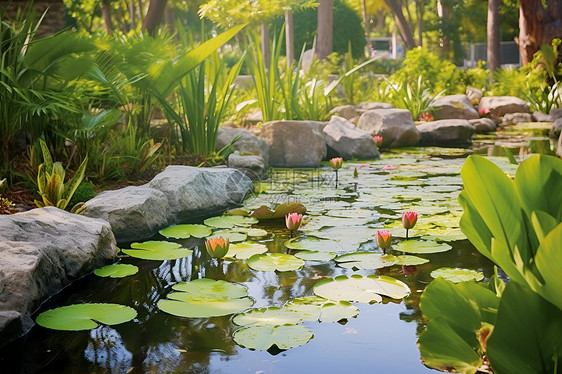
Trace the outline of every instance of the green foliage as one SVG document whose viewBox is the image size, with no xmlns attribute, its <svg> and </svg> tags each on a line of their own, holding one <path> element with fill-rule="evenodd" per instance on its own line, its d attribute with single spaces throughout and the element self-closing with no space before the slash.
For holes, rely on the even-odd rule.
<svg viewBox="0 0 562 374">
<path fill-rule="evenodd" d="M 94 303 L 87 303 L 83 304 L 77 304 L 65 306 L 59 308 L 48 310 L 42 313 L 37 317 L 36 321 L 38 325 L 51 329 L 67 331 L 90 330 L 96 328 L 101 324 L 110 325 L 114 325 L 124 323 L 133 319 L 137 316 L 137 312 L 132 308 L 122 305 L 116 304 Z"/>
<path fill-rule="evenodd" d="M 439 97 L 443 94 L 443 90 L 435 95 L 430 92 L 430 89 L 425 87 L 421 75 L 420 75 L 415 83 L 405 81 L 397 86 L 389 81 L 387 81 L 389 87 L 394 91 L 394 95 L 391 96 L 391 100 L 396 107 L 406 109 L 410 111 L 414 120 L 418 119 L 422 113 L 427 112 L 431 104 Z"/>
<path fill-rule="evenodd" d="M 83 182 L 78 185 L 70 201 L 69 206 L 73 206 L 81 202 L 85 202 L 93 198 L 97 195 L 96 187 L 90 182 Z"/>
</svg>

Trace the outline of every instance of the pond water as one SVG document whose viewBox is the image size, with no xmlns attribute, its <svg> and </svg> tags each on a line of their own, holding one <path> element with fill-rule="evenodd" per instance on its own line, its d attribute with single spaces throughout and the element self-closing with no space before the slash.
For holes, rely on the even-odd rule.
<svg viewBox="0 0 562 374">
<path fill-rule="evenodd" d="M 470 269 L 483 273 L 485 282 L 493 273 L 493 265 L 478 253 L 461 233 L 458 224 L 462 211 L 456 199 L 463 185 L 459 173 L 465 158 L 473 152 L 487 155 L 508 173 L 513 174 L 515 169 L 502 154 L 506 145 L 518 158 L 530 153 L 553 153 L 554 142 L 545 137 L 543 129 L 520 128 L 519 131 L 492 136 L 480 136 L 471 149 L 415 148 L 385 152 L 379 161 L 347 162 L 339 172 L 339 186 L 335 187 L 335 173 L 327 166 L 315 169 L 273 169 L 269 180 L 257 184 L 255 193 L 246 200 L 244 207 L 250 211 L 260 206 L 299 201 L 307 207 L 306 224 L 293 236 L 298 237 L 318 236 L 325 239 L 330 248 L 316 248 L 323 252 L 333 252 L 338 255 L 359 251 L 381 253 L 374 240 L 375 231 L 386 228 L 393 233 L 393 249 L 388 252 L 400 256 L 399 244 L 405 240 L 405 231 L 401 225 L 401 213 L 409 209 L 419 213 L 417 226 L 410 232 L 411 240 L 447 243 L 452 247 L 445 252 L 412 254 L 430 261 L 421 265 L 394 265 L 376 269 L 345 268 L 333 260 L 307 260 L 300 269 L 288 271 L 261 271 L 250 268 L 245 260 L 229 259 L 218 261 L 208 257 L 202 239 L 169 239 L 195 251 L 191 256 L 176 260 L 150 261 L 125 257 L 120 261 L 138 266 L 140 270 L 137 274 L 121 279 L 102 278 L 92 275 L 83 278 L 48 301 L 40 311 L 66 305 L 88 302 L 106 302 L 123 304 L 134 308 L 139 314 L 133 321 L 113 326 L 101 326 L 93 330 L 73 332 L 57 331 L 35 326 L 29 334 L 0 351 L 0 365 L 5 373 L 255 373 L 339 373 L 349 371 L 361 373 L 416 373 L 437 372 L 421 364 L 416 343 L 418 335 L 425 327 L 419 308 L 420 294 L 432 278 L 431 271 L 444 267 Z M 410 289 L 410 294 L 401 300 L 385 298 L 379 303 L 352 303 L 358 310 L 358 316 L 337 322 L 304 321 L 302 325 L 314 335 L 307 343 L 286 350 L 272 349 L 268 351 L 251 350 L 236 343 L 232 336 L 240 327 L 233 322 L 233 315 L 204 318 L 177 317 L 160 310 L 156 303 L 167 296 L 174 284 L 202 278 L 224 280 L 243 285 L 254 302 L 253 308 L 279 307 L 296 298 L 314 295 L 313 286 L 322 279 L 352 274 L 389 276 L 404 282 Z M 266 245 L 269 253 L 296 253 L 283 245 L 290 237 L 283 220 L 259 222 L 251 227 L 266 230 L 266 235 L 252 238 L 254 242 Z M 158 235 L 155 240 L 166 239 Z"/>
</svg>

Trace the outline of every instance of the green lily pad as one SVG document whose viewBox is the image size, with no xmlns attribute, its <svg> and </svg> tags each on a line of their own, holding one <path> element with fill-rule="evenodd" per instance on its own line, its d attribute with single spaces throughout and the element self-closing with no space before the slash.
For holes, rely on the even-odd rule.
<svg viewBox="0 0 562 374">
<path fill-rule="evenodd" d="M 336 251 L 341 248 L 338 243 L 332 240 L 317 237 L 313 236 L 309 236 L 305 237 L 299 237 L 288 240 L 284 242 L 285 247 L 290 249 L 315 251 L 324 252 L 329 252 L 331 249 Z"/>
<path fill-rule="evenodd" d="M 359 309 L 346 301 L 334 301 L 315 296 L 308 296 L 291 300 L 285 306 L 286 309 L 298 312 L 304 320 L 324 322 L 336 322 L 356 317 L 359 313 Z"/>
<path fill-rule="evenodd" d="M 290 271 L 300 269 L 304 264 L 304 260 L 298 258 L 292 255 L 281 253 L 265 253 L 267 254 L 254 255 L 247 260 L 247 265 L 254 270 L 265 271 Z"/>
<path fill-rule="evenodd" d="M 246 240 L 248 235 L 246 233 L 242 232 L 235 231 L 235 229 L 231 229 L 233 230 L 223 230 L 215 231 L 212 236 L 209 237 L 209 239 L 216 237 L 221 237 L 228 238 L 230 243 L 238 243 L 242 242 Z"/>
<path fill-rule="evenodd" d="M 191 249 L 183 248 L 182 249 L 181 244 L 164 241 L 149 241 L 141 243 L 131 243 L 131 249 L 122 249 L 122 252 L 133 257 L 148 260 L 170 260 L 182 258 L 190 256 L 193 252 Z"/>
<path fill-rule="evenodd" d="M 421 254 L 436 253 L 444 252 L 449 250 L 453 247 L 445 243 L 438 243 L 434 241 L 404 240 L 393 246 L 393 250 L 409 253 Z"/>
<path fill-rule="evenodd" d="M 231 244 L 229 248 L 228 252 L 226 256 L 229 257 L 235 257 L 238 259 L 247 259 L 254 255 L 263 253 L 267 252 L 268 248 L 264 244 L 258 243 L 254 243 L 245 242 L 239 243 Z"/>
<path fill-rule="evenodd" d="M 306 207 L 302 203 L 298 202 L 288 202 L 280 204 L 276 207 L 274 211 L 264 205 L 255 210 L 251 215 L 251 216 L 256 218 L 260 220 L 265 220 L 284 218 L 287 214 L 295 212 L 301 214 L 306 213 Z"/>
<path fill-rule="evenodd" d="M 192 236 L 198 238 L 203 238 L 208 236 L 212 234 L 212 229 L 207 226 L 199 224 L 180 224 L 176 225 L 170 226 L 159 231 L 161 235 L 169 238 L 182 239 L 186 239 Z"/>
<path fill-rule="evenodd" d="M 116 304 L 91 303 L 79 304 L 71 305 L 45 311 L 37 317 L 36 323 L 44 327 L 51 329 L 69 331 L 88 330 L 96 328 L 101 324 L 108 325 L 114 325 L 130 321 L 136 317 L 137 313 L 134 309 L 127 306 Z"/>
<path fill-rule="evenodd" d="M 264 325 L 259 325 L 255 326 L 245 327 L 235 331 L 233 338 L 236 343 L 246 348 L 264 351 L 275 345 L 278 349 L 285 350 L 306 344 L 313 336 L 312 332 L 308 329 L 300 325 L 282 325 L 278 326 Z"/>
<path fill-rule="evenodd" d="M 204 224 L 216 228 L 231 228 L 237 226 L 249 226 L 255 224 L 259 222 L 256 218 L 250 217 L 239 216 L 235 215 L 226 216 L 222 216 L 212 217 L 204 220 Z"/>
<path fill-rule="evenodd" d="M 430 274 L 434 278 L 441 277 L 452 282 L 457 283 L 474 280 L 479 281 L 484 278 L 484 274 L 478 271 L 468 269 L 454 268 L 445 267 L 433 270 Z"/>
<path fill-rule="evenodd" d="M 295 257 L 302 259 L 306 261 L 329 261 L 336 257 L 336 254 L 332 252 L 327 252 L 311 251 L 303 250 L 303 251 L 296 252 Z"/>
<path fill-rule="evenodd" d="M 395 256 L 388 254 L 384 254 L 369 252 L 357 252 L 336 257 L 335 260 L 340 267 L 351 269 L 377 269 L 394 265 L 396 262 Z"/>
<path fill-rule="evenodd" d="M 399 255 L 401 256 L 396 256 L 396 265 L 409 266 L 421 265 L 430 262 L 428 261 L 430 260 L 419 257 L 410 255 Z"/>
<path fill-rule="evenodd" d="M 249 310 L 249 311 L 237 314 L 233 319 L 234 323 L 240 326 L 267 325 L 272 325 L 297 324 L 301 323 L 303 319 L 301 315 L 295 311 L 290 309 L 274 307 L 270 307 L 268 308 L 258 308 Z"/>
<path fill-rule="evenodd" d="M 404 298 L 410 294 L 410 288 L 404 283 L 391 277 L 383 276 L 372 276 L 363 277 L 359 275 L 353 275 L 350 277 L 343 275 L 335 278 L 320 281 L 313 287 L 314 293 L 318 296 L 323 297 L 331 300 L 370 303 L 383 301 L 381 295 L 390 297 L 396 299 Z"/>
<path fill-rule="evenodd" d="M 269 233 L 265 230 L 257 228 L 237 228 L 236 231 L 241 232 L 247 234 L 247 236 L 252 237 L 263 237 L 268 235 Z"/>
<path fill-rule="evenodd" d="M 101 268 L 94 270 L 94 274 L 100 277 L 121 278 L 135 274 L 139 271 L 138 267 L 130 264 L 111 264 L 113 265 L 108 265 Z"/>
<path fill-rule="evenodd" d="M 215 280 L 203 278 L 187 282 L 178 283 L 172 287 L 176 292 L 172 292 L 168 294 L 167 299 L 161 299 L 158 303 L 158 308 L 165 312 L 176 316 L 194 318 L 201 318 L 227 315 L 239 312 L 253 306 L 253 300 L 247 296 L 247 289 L 241 285 L 221 280 Z"/>
</svg>

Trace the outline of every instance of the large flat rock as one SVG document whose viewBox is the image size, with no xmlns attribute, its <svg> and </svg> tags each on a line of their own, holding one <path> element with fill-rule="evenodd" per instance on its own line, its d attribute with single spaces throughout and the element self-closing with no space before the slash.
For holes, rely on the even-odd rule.
<svg viewBox="0 0 562 374">
<path fill-rule="evenodd" d="M 366 132 L 372 136 L 383 136 L 382 148 L 399 147 L 413 146 L 417 144 L 420 138 L 420 133 L 414 124 L 410 111 L 403 109 L 375 109 L 366 111 L 362 114 L 357 124 L 358 128 Z"/>
<path fill-rule="evenodd" d="M 370 135 L 364 131 L 358 128 L 346 119 L 338 116 L 332 116 L 330 122 L 325 126 L 323 130 L 329 150 L 333 151 L 333 157 L 339 156 L 346 160 L 357 159 L 374 159 L 380 157 L 380 154 L 375 143 Z"/>
<path fill-rule="evenodd" d="M 423 123 L 417 126 L 417 127 L 421 134 L 420 145 L 455 146 L 458 145 L 465 145 L 471 143 L 471 138 L 475 131 L 473 126 L 466 120 L 458 119 L 449 119 Z"/>
</svg>

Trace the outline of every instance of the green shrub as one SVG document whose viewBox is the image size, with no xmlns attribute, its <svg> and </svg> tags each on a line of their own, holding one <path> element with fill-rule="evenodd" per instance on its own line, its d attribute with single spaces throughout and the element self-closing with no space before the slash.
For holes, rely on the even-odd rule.
<svg viewBox="0 0 562 374">
<path fill-rule="evenodd" d="M 95 186 L 90 182 L 82 182 L 77 188 L 74 193 L 72 198 L 70 201 L 69 206 L 73 206 L 77 204 L 77 203 L 86 202 L 91 199 L 95 197 L 97 193 Z"/>
</svg>

